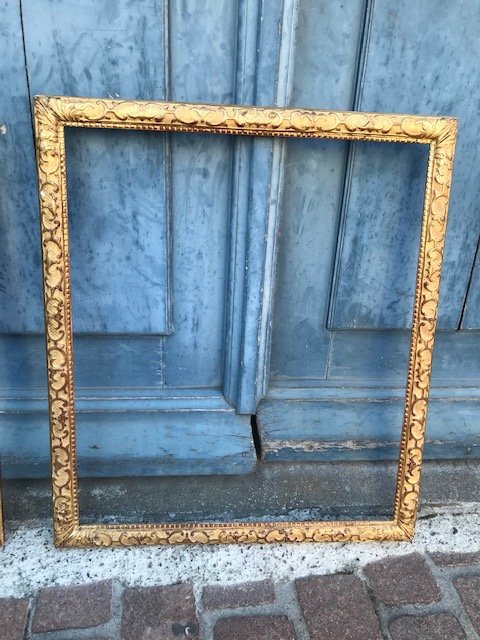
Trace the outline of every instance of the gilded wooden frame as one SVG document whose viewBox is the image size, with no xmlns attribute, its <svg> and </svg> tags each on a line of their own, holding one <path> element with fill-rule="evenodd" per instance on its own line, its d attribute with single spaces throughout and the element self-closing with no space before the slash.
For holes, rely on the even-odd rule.
<svg viewBox="0 0 480 640">
<path fill-rule="evenodd" d="M 35 123 L 41 218 L 47 351 L 55 542 L 57 546 L 66 547 L 193 543 L 410 540 L 413 536 L 419 497 L 419 486 L 441 270 L 457 124 L 455 118 L 277 108 L 133 101 L 37 96 L 35 100 Z M 80 525 L 77 488 L 70 280 L 64 126 L 144 130 L 201 132 L 257 136 L 296 137 L 426 144 L 430 146 L 419 251 L 404 413 L 393 515 L 392 520 L 229 523 Z"/>
</svg>

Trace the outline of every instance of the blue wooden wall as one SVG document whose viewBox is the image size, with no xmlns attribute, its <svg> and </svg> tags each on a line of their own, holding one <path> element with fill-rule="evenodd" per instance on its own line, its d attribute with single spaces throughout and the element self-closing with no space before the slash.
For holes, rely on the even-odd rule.
<svg viewBox="0 0 480 640">
<path fill-rule="evenodd" d="M 426 158 L 423 146 L 302 140 L 259 140 L 145 132 L 70 130 L 66 135 L 75 339 L 76 402 L 81 473 L 91 475 L 187 473 L 247 473 L 257 464 L 249 416 L 256 414 L 264 460 L 389 459 L 397 456 L 402 408 Z M 480 48 L 480 6 L 476 0 L 406 0 L 401 6 L 392 0 L 277 0 L 0 0 L 0 331 L 0 454 L 6 478 L 48 475 L 48 447 L 38 215 L 31 109 L 34 94 L 49 94 L 297 106 L 456 115 L 460 124 L 441 296 L 440 318 L 426 454 L 434 458 L 479 456 L 480 450 L 480 323 L 478 91 Z"/>
</svg>

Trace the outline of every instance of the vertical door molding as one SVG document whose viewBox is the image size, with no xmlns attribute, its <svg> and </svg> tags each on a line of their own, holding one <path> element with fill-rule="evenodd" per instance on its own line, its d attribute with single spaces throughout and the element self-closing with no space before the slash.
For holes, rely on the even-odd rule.
<svg viewBox="0 0 480 640">
<path fill-rule="evenodd" d="M 242 229 L 236 231 L 237 237 L 246 237 L 247 241 L 243 267 L 244 271 L 244 284 L 242 338 L 239 351 L 236 389 L 229 384 L 228 390 L 230 399 L 236 394 L 237 413 L 254 414 L 259 401 L 266 392 L 268 380 L 271 320 L 274 283 L 276 235 L 279 208 L 282 196 L 285 142 L 281 140 L 256 139 L 249 141 L 250 155 L 249 180 L 245 180 L 248 186 L 248 193 L 241 196 L 245 207 Z M 253 102 L 260 105 L 286 106 L 290 99 L 298 7 L 298 0 L 284 0 L 281 12 L 271 3 L 262 3 L 258 39 L 258 55 Z M 234 200 L 240 202 L 238 196 Z"/>
</svg>

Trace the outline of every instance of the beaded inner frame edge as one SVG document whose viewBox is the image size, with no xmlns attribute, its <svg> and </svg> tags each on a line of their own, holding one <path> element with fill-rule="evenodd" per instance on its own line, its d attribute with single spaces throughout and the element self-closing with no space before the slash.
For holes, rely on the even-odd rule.
<svg viewBox="0 0 480 640">
<path fill-rule="evenodd" d="M 133 101 L 89 98 L 36 96 L 35 101 L 35 120 L 41 227 L 52 472 L 54 539 L 58 547 L 116 546 L 150 544 L 307 542 L 312 541 L 396 541 L 413 539 L 418 504 L 420 479 L 440 281 L 457 127 L 456 118 L 427 116 L 242 106 Z M 429 152 L 417 270 L 402 432 L 392 519 L 365 521 L 240 522 L 214 523 L 102 524 L 80 525 L 76 465 L 72 325 L 64 131 L 65 126 L 139 130 L 203 132 L 255 136 L 296 137 L 429 144 Z"/>
</svg>

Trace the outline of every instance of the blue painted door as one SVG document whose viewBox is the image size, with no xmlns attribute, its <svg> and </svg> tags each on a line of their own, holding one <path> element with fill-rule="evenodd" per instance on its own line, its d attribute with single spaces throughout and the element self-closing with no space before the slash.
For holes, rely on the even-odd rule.
<svg viewBox="0 0 480 640">
<path fill-rule="evenodd" d="M 306 460 L 391 458 L 396 455 L 400 426 L 426 157 L 422 147 L 302 140 L 255 140 L 181 134 L 69 130 L 66 137 L 74 316 L 76 397 L 81 474 L 247 473 L 257 464 L 249 418 L 256 414 L 263 460 Z M 400 9 L 396 2 L 303 0 L 264 2 L 257 0 L 37 0 L 0 0 L 0 123 L 0 217 L 3 241 L 0 256 L 1 399 L 0 444 L 4 474 L 16 478 L 48 474 L 48 449 L 39 240 L 31 104 L 34 94 L 98 96 L 447 114 L 461 118 L 447 243 L 427 449 L 429 457 L 474 456 L 478 450 L 480 284 L 478 260 L 480 221 L 477 201 L 478 73 L 480 8 L 475 0 L 452 3 L 407 0 Z"/>
<path fill-rule="evenodd" d="M 391 459 L 397 457 L 408 352 L 408 333 L 411 319 L 426 160 L 425 149 L 410 145 L 366 144 L 341 145 L 289 143 L 284 165 L 284 193 L 278 216 L 277 272 L 274 301 L 272 354 L 268 392 L 257 412 L 265 459 Z M 290 104 L 385 112 L 447 114 L 458 116 L 460 125 L 441 293 L 439 325 L 426 444 L 427 458 L 478 456 L 479 434 L 478 378 L 480 369 L 478 326 L 478 246 L 480 227 L 478 200 L 478 103 L 474 77 L 478 76 L 480 5 L 468 0 L 456 3 L 411 0 L 400 4 L 392 1 L 335 3 L 301 0 L 295 4 L 297 19 L 295 47 L 292 62 Z"/>
</svg>

